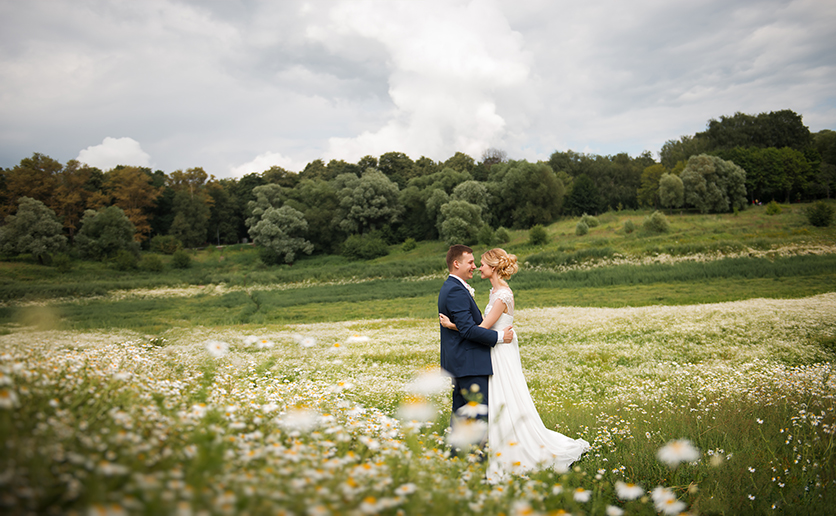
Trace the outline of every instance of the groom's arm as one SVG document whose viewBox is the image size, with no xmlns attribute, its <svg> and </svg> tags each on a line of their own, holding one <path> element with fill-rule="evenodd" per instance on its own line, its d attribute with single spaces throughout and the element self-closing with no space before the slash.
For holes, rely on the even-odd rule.
<svg viewBox="0 0 836 516">
<path fill-rule="evenodd" d="M 456 326 L 464 339 L 480 343 L 491 347 L 500 342 L 503 342 L 503 336 L 501 332 L 480 327 L 474 320 L 470 307 L 470 294 L 463 288 L 459 289 L 451 289 L 447 299 L 447 308 L 449 312 L 447 315 Z"/>
</svg>

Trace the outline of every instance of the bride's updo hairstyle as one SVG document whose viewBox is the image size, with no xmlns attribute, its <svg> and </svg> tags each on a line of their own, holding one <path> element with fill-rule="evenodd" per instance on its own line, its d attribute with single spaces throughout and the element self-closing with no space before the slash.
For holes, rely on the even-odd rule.
<svg viewBox="0 0 836 516">
<path fill-rule="evenodd" d="M 481 261 L 487 264 L 494 269 L 501 279 L 506 280 L 518 271 L 517 258 L 515 255 L 506 253 L 502 248 L 495 248 L 488 251 L 481 256 Z"/>
</svg>

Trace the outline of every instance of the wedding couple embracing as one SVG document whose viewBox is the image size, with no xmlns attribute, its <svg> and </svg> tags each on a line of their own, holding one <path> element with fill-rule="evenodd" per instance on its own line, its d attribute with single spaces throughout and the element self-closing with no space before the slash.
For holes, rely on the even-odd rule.
<svg viewBox="0 0 836 516">
<path fill-rule="evenodd" d="M 476 416 L 487 423 L 487 440 L 490 450 L 487 479 L 495 482 L 510 473 L 523 473 L 538 468 L 553 468 L 558 471 L 564 471 L 590 448 L 587 441 L 568 437 L 545 427 L 531 398 L 522 369 L 516 333 L 513 329 L 514 296 L 506 281 L 518 270 L 516 257 L 497 247 L 481 255 L 480 277 L 489 280 L 492 285 L 484 319 L 474 299 L 474 290 L 468 283 L 477 267 L 471 248 L 463 245 L 452 245 L 447 254 L 449 276 L 442 286 L 438 299 L 441 339 L 441 367 L 453 377 L 453 425 L 463 417 Z"/>
</svg>

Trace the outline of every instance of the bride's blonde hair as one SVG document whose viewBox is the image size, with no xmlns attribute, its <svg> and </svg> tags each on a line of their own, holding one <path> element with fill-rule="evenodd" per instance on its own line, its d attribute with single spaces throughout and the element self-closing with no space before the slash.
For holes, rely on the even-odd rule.
<svg viewBox="0 0 836 516">
<path fill-rule="evenodd" d="M 481 258 L 481 261 L 487 264 L 494 269 L 501 279 L 506 280 L 519 270 L 517 263 L 517 258 L 514 254 L 509 254 L 501 248 L 494 248 L 484 253 Z"/>
</svg>

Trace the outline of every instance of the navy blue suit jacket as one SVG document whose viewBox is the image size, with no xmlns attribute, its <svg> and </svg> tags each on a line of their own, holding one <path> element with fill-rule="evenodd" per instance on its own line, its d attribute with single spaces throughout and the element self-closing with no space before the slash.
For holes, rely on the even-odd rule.
<svg viewBox="0 0 836 516">
<path fill-rule="evenodd" d="M 477 305 L 467 289 L 459 280 L 453 277 L 448 277 L 441 289 L 438 300 L 438 311 L 448 316 L 457 327 L 458 332 L 441 327 L 441 367 L 455 377 L 493 375 L 490 351 L 497 342 L 497 332 L 477 326 L 482 322 L 482 316 Z"/>
</svg>

